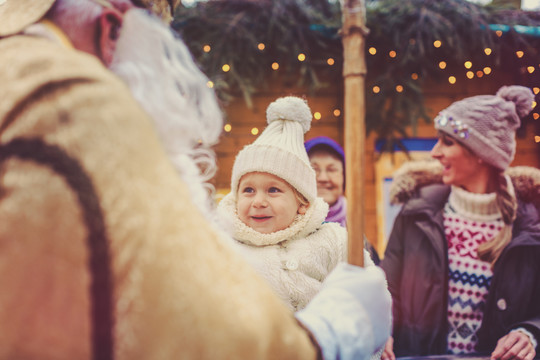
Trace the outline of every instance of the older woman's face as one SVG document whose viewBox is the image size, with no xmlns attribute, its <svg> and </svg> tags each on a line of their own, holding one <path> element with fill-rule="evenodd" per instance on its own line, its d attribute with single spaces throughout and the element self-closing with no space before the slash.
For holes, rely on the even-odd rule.
<svg viewBox="0 0 540 360">
<path fill-rule="evenodd" d="M 315 150 L 310 155 L 310 161 L 311 165 L 316 172 L 318 196 L 323 198 L 330 206 L 336 203 L 339 197 L 343 195 L 344 173 L 343 165 L 339 158 L 333 154 L 323 150 Z"/>
</svg>

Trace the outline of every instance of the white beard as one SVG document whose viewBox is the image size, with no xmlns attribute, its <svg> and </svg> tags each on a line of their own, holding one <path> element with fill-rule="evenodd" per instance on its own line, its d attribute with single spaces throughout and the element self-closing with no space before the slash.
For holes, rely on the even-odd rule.
<svg viewBox="0 0 540 360">
<path fill-rule="evenodd" d="M 213 186 L 206 182 L 214 176 L 216 169 L 215 154 L 211 148 L 218 140 L 222 127 L 222 116 L 214 92 L 207 85 L 208 79 L 196 66 L 189 51 L 183 42 L 174 36 L 172 32 L 163 22 L 141 10 L 135 9 L 127 12 L 124 17 L 121 35 L 118 41 L 114 58 L 110 68 L 126 82 L 135 98 L 153 119 L 158 133 L 169 157 L 182 178 L 188 185 L 195 204 L 210 218 L 214 218 Z"/>
</svg>

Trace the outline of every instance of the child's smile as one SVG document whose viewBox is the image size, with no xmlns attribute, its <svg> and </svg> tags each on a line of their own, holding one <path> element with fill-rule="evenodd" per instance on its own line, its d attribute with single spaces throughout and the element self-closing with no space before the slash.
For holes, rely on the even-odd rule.
<svg viewBox="0 0 540 360">
<path fill-rule="evenodd" d="M 286 228 L 291 224 L 302 207 L 295 195 L 293 189 L 287 182 L 276 176 L 268 173 L 255 172 L 245 174 L 240 180 L 237 195 L 237 210 L 240 220 L 248 226 L 261 233 L 266 234 L 272 233 Z"/>
</svg>

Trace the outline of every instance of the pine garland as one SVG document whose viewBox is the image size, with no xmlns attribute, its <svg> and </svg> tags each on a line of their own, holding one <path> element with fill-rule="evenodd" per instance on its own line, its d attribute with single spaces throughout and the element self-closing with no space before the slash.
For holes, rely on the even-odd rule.
<svg viewBox="0 0 540 360">
<path fill-rule="evenodd" d="M 463 66 L 465 60 L 488 65 L 494 69 L 519 72 L 527 62 L 536 66 L 536 74 L 540 74 L 540 38 L 510 30 L 499 36 L 489 26 L 493 24 L 516 25 L 540 27 L 540 13 L 477 5 L 464 0 L 374 0 L 366 2 L 368 35 L 365 48 L 377 48 L 377 55 L 366 54 L 368 73 L 365 83 L 368 89 L 378 85 L 381 93 L 366 92 L 366 126 L 368 131 L 375 131 L 380 138 L 389 139 L 388 148 L 393 148 L 395 139 L 407 136 L 406 128 L 412 124 L 414 130 L 417 120 L 430 121 L 423 100 L 422 86 L 426 79 L 446 81 L 438 67 L 439 59 L 444 59 L 449 67 Z M 265 90 L 268 77 L 274 75 L 271 70 L 272 62 L 277 62 L 284 76 L 314 92 L 327 85 L 322 79 L 342 80 L 343 51 L 339 32 L 342 16 L 338 1 L 317 0 L 210 0 L 191 7 L 177 6 L 172 26 L 186 42 L 200 66 L 213 82 L 218 95 L 225 103 L 233 97 L 242 96 L 250 107 L 252 94 Z M 520 59 L 515 56 L 516 50 L 522 50 L 526 55 Z M 298 61 L 297 56 L 300 52 L 306 55 L 306 61 Z M 327 66 L 328 57 L 334 59 L 335 66 Z M 222 64 L 230 65 L 230 71 L 222 72 Z M 433 45 L 437 39 L 443 44 L 439 49 Z M 488 58 L 484 52 L 487 47 L 493 50 Z M 211 51 L 205 53 L 203 45 L 211 45 Z M 397 55 L 392 59 L 387 56 L 392 49 Z M 398 85 L 403 86 L 401 92 L 394 91 Z M 412 79 L 411 74 L 417 74 L 417 79 Z M 264 50 L 257 48 L 262 42 Z M 540 75 L 535 82 L 540 84 Z"/>
</svg>

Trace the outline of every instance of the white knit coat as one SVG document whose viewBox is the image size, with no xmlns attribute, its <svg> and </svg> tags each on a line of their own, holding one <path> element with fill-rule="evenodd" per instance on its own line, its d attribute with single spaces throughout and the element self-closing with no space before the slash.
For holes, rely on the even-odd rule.
<svg viewBox="0 0 540 360">
<path fill-rule="evenodd" d="M 234 235 L 238 249 L 259 274 L 265 278 L 280 298 L 294 311 L 304 308 L 320 289 L 323 281 L 339 262 L 346 261 L 347 257 L 347 231 L 337 223 L 324 222 L 329 207 L 321 198 L 317 198 L 309 207 L 305 215 L 297 215 L 293 222 L 288 228 L 269 234 L 262 234 L 245 225 L 238 217 L 236 209 L 234 196 L 230 193 L 219 204 L 219 213 L 233 223 Z M 372 264 L 369 255 L 365 254 L 367 264 Z"/>
</svg>

